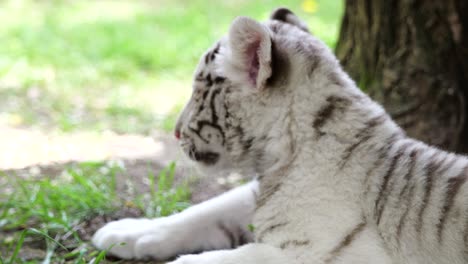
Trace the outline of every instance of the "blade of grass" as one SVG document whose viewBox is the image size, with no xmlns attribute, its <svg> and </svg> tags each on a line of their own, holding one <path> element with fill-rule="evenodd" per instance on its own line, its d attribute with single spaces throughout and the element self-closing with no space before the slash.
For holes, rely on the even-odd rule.
<svg viewBox="0 0 468 264">
<path fill-rule="evenodd" d="M 76 259 L 75 264 L 78 264 L 85 263 L 84 261 L 84 257 L 87 251 L 84 249 L 83 249 L 79 251 L 79 254 L 77 258 Z"/>
<path fill-rule="evenodd" d="M 54 250 L 48 250 L 46 256 L 42 262 L 42 264 L 50 264 L 51 259 L 54 253 Z"/>
<path fill-rule="evenodd" d="M 22 231 L 19 238 L 15 248 L 12 255 L 10 259 L 7 263 L 8 264 L 13 264 L 16 260 L 20 250 L 23 245 L 24 241 L 25 238 L 28 232 L 29 231 L 26 230 Z"/>
<path fill-rule="evenodd" d="M 66 251 L 70 251 L 67 248 L 58 241 L 55 239 L 51 237 L 46 233 L 34 228 L 29 228 L 31 229 L 28 229 L 31 234 L 37 234 L 42 236 L 53 242 L 60 247 Z"/>
<path fill-rule="evenodd" d="M 103 260 L 105 259 L 107 252 L 108 251 L 101 251 L 93 261 L 90 261 L 90 264 L 92 263 L 93 264 L 98 264 Z"/>
</svg>

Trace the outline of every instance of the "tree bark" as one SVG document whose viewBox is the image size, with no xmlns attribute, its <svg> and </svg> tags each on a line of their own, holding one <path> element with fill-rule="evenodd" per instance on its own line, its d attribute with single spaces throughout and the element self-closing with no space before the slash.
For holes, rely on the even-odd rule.
<svg viewBox="0 0 468 264">
<path fill-rule="evenodd" d="M 467 0 L 426 1 L 422 0 L 394 0 L 384 1 L 362 0 L 347 0 L 336 53 L 347 71 L 356 81 L 361 88 L 382 104 L 392 116 L 407 132 L 411 136 L 441 148 L 468 154 L 468 8 Z"/>
</svg>

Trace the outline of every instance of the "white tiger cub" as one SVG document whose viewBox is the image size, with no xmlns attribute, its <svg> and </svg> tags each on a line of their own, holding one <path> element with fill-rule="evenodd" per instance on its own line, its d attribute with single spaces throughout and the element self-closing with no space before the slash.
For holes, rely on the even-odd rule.
<svg viewBox="0 0 468 264">
<path fill-rule="evenodd" d="M 145 258 L 164 259 L 189 253 L 212 250 L 201 254 L 180 256 L 172 264 L 208 264 L 303 263 L 317 264 L 334 263 L 468 263 L 468 167 L 467 158 L 439 150 L 407 137 L 378 104 L 362 93 L 343 71 L 333 54 L 324 44 L 309 33 L 307 27 L 289 10 L 281 8 L 273 12 L 270 20 L 262 24 L 245 17 L 237 18 L 232 24 L 228 35 L 205 54 L 196 70 L 192 97 L 180 116 L 176 130 L 183 150 L 203 167 L 212 170 L 234 169 L 257 174 L 258 180 L 191 208 L 179 214 L 159 219 L 127 219 L 110 223 L 96 233 L 92 241 L 99 249 L 112 246 L 110 253 L 123 258 Z M 247 227 L 251 222 L 255 228 L 253 236 Z"/>
</svg>

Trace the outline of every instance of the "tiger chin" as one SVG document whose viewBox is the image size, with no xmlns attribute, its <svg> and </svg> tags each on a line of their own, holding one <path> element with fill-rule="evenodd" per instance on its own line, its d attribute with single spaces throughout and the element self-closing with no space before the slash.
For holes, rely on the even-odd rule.
<svg viewBox="0 0 468 264">
<path fill-rule="evenodd" d="M 234 19 L 227 35 L 215 44 L 203 55 L 195 72 L 192 95 L 178 120 L 175 133 L 184 152 L 203 167 L 212 170 L 235 170 L 256 175 L 256 180 L 174 215 L 156 219 L 125 219 L 109 223 L 100 229 L 92 238 L 95 246 L 121 258 L 134 259 L 150 258 L 164 260 L 176 257 L 172 264 L 187 264 L 320 263 L 468 263 L 468 161 L 466 157 L 445 152 L 408 137 L 379 105 L 358 89 L 326 45 L 312 35 L 306 25 L 288 9 L 280 8 L 273 11 L 269 20 L 263 23 L 244 17 Z"/>
</svg>

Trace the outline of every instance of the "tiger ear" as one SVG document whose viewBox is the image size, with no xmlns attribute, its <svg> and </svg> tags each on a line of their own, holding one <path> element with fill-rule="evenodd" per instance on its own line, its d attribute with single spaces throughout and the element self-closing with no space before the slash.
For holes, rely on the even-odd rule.
<svg viewBox="0 0 468 264">
<path fill-rule="evenodd" d="M 231 72 L 239 77 L 241 81 L 258 90 L 263 90 L 269 77 L 272 75 L 272 61 L 271 52 L 272 46 L 270 32 L 267 27 L 252 19 L 245 17 L 238 17 L 233 22 L 230 28 L 228 36 L 229 40 L 230 58 L 230 64 Z"/>
<path fill-rule="evenodd" d="M 271 13 L 270 18 L 272 20 L 276 20 L 293 25 L 297 27 L 306 32 L 310 32 L 306 23 L 304 22 L 298 17 L 290 10 L 286 8 L 282 7 L 278 8 Z"/>
</svg>

